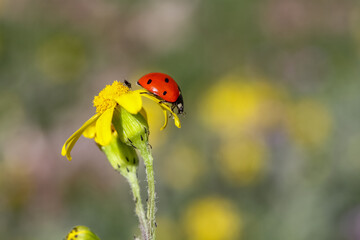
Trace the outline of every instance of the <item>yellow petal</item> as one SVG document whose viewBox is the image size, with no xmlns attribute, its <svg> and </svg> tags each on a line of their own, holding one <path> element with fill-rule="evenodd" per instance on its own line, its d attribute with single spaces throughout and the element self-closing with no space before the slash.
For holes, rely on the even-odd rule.
<svg viewBox="0 0 360 240">
<path fill-rule="evenodd" d="M 159 103 L 159 105 L 164 109 L 162 110 L 166 110 L 170 112 L 173 117 L 175 125 L 179 128 L 181 128 L 181 124 L 179 119 L 177 115 L 177 114 L 174 113 L 169 106 L 164 103 Z"/>
<path fill-rule="evenodd" d="M 175 115 L 177 114 L 173 115 L 174 119 L 174 124 L 175 122 L 176 127 L 181 128 L 181 124 L 179 119 L 177 115 Z"/>
<path fill-rule="evenodd" d="M 142 106 L 142 100 L 140 94 L 137 92 L 130 92 L 121 95 L 114 100 L 121 106 L 126 109 L 129 113 L 134 114 L 138 113 L 141 110 Z"/>
<path fill-rule="evenodd" d="M 83 136 L 87 138 L 95 138 L 96 132 L 96 122 L 94 122 L 89 126 L 88 126 L 83 133 Z"/>
<path fill-rule="evenodd" d="M 64 148 L 63 148 L 62 153 L 63 157 L 65 154 L 67 158 L 70 162 L 72 160 L 71 153 L 72 150 L 75 144 L 81 135 L 81 133 L 79 134 L 69 142 L 65 151 L 64 152 Z"/>
<path fill-rule="evenodd" d="M 98 143 L 103 146 L 105 146 L 109 144 L 112 138 L 112 134 L 111 129 L 112 120 L 113 116 L 114 108 L 109 108 L 111 109 L 107 109 L 104 113 L 103 112 L 97 121 L 96 122 L 96 137 L 97 143 Z"/>
<path fill-rule="evenodd" d="M 71 161 L 71 157 L 70 153 L 73 147 L 83 132 L 91 125 L 96 122 L 96 121 L 100 116 L 100 114 L 98 113 L 93 116 L 88 120 L 74 133 L 67 139 L 62 148 L 61 154 L 64 156 L 66 155 L 67 159 Z"/>
<path fill-rule="evenodd" d="M 163 110 L 164 116 L 165 116 L 165 120 L 164 125 L 159 129 L 161 130 L 165 129 L 165 126 L 166 128 L 168 121 L 168 117 L 167 112 L 164 108 Z"/>
<path fill-rule="evenodd" d="M 170 112 L 173 117 L 175 125 L 179 128 L 181 128 L 181 124 L 179 119 L 176 113 L 173 112 L 169 106 L 165 103 L 161 101 L 152 95 L 148 92 L 144 90 L 138 90 L 134 92 L 136 92 L 142 95 L 141 96 L 145 97 L 155 102 L 165 111 L 165 110 Z M 167 122 L 166 122 L 162 128 L 160 129 L 163 130 L 166 126 Z M 167 118 L 167 116 L 165 117 Z M 167 121 L 167 119 L 165 120 Z"/>
</svg>

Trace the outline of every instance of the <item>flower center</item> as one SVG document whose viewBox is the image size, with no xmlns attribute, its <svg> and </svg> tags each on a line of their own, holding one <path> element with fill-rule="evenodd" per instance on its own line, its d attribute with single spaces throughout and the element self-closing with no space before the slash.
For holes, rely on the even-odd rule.
<svg viewBox="0 0 360 240">
<path fill-rule="evenodd" d="M 114 81 L 112 85 L 107 85 L 99 94 L 99 95 L 94 97 L 93 103 L 97 113 L 102 113 L 106 111 L 108 109 L 113 108 L 115 107 L 117 103 L 116 103 L 115 99 L 123 94 L 128 93 L 130 89 L 118 81 Z"/>
</svg>

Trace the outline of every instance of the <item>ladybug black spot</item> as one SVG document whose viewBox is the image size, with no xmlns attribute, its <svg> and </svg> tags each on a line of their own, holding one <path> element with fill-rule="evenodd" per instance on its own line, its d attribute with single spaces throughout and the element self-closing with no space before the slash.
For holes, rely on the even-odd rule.
<svg viewBox="0 0 360 240">
<path fill-rule="evenodd" d="M 164 90 L 163 95 L 166 95 L 167 93 L 167 91 L 165 91 Z"/>
<path fill-rule="evenodd" d="M 169 79 L 167 78 L 165 78 L 165 82 L 168 83 L 169 81 Z"/>
<path fill-rule="evenodd" d="M 147 84 L 150 84 L 152 81 L 150 78 L 147 82 Z"/>
</svg>

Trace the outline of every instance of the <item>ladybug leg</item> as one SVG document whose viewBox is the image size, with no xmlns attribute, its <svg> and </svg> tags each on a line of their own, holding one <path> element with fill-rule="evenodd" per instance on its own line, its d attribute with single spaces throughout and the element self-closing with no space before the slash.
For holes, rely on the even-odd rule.
<svg viewBox="0 0 360 240">
<path fill-rule="evenodd" d="M 152 96 L 156 98 L 157 98 L 157 96 L 150 92 L 146 91 L 147 92 L 140 92 L 140 94 L 144 94 Z"/>
<path fill-rule="evenodd" d="M 132 85 L 131 87 L 131 83 L 126 80 L 124 80 L 124 83 L 127 87 L 131 89 Z"/>
</svg>

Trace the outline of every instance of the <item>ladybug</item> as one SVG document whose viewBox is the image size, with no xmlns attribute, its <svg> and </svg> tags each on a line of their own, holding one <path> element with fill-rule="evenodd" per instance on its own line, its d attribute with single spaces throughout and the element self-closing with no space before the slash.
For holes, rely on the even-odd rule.
<svg viewBox="0 0 360 240">
<path fill-rule="evenodd" d="M 145 75 L 138 80 L 137 84 L 141 86 L 147 90 L 152 94 L 156 96 L 162 100 L 162 101 L 167 102 L 172 104 L 172 110 L 177 107 L 179 115 L 184 112 L 184 106 L 182 94 L 180 89 L 178 85 L 172 77 L 166 74 L 162 73 L 150 73 Z"/>
</svg>

